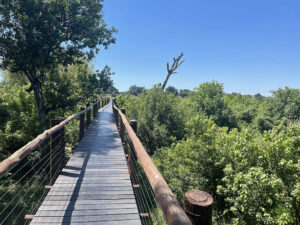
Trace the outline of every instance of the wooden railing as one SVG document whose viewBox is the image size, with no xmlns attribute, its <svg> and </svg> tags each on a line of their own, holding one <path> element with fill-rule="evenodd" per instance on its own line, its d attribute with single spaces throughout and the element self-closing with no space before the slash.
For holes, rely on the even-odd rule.
<svg viewBox="0 0 300 225">
<path fill-rule="evenodd" d="M 139 166 L 136 161 L 138 160 L 149 183 L 161 210 L 162 210 L 165 220 L 168 225 L 192 225 L 191 221 L 168 186 L 162 175 L 152 161 L 151 157 L 147 153 L 141 142 L 136 134 L 136 121 L 131 121 L 131 125 L 127 120 L 124 114 L 125 110 L 118 108 L 113 102 L 113 110 L 116 123 L 119 128 L 119 133 L 125 146 L 127 141 L 128 147 L 126 154 L 131 178 L 137 199 L 140 195 L 142 207 L 138 207 L 144 210 L 148 208 L 143 206 L 148 204 L 146 203 L 154 200 L 146 197 L 152 194 L 145 193 L 145 194 L 138 192 L 142 192 L 141 187 L 143 180 L 137 180 L 140 174 L 136 174 Z M 154 221 L 160 219 L 153 216 L 148 220 L 152 224 L 159 224 L 164 223 L 161 221 Z M 140 212 L 142 221 L 147 219 L 145 217 L 150 216 L 151 212 Z M 142 188 L 147 189 L 146 183 Z M 151 209 L 148 211 L 155 211 L 155 209 Z M 150 202 L 148 207 L 151 208 Z"/>
<path fill-rule="evenodd" d="M 70 137 L 77 140 L 71 140 L 77 143 L 82 138 L 91 120 L 91 116 L 95 118 L 100 108 L 109 103 L 109 98 L 102 98 L 90 104 L 85 108 L 81 108 L 80 112 L 70 116 L 66 119 L 60 118 L 54 119 L 50 121 L 51 128 L 45 131 L 34 139 L 18 150 L 0 163 L 0 225 L 9 224 L 24 224 L 28 224 L 56 179 L 64 166 L 66 162 L 66 142 L 70 143 Z M 70 134 L 64 131 L 72 131 Z M 75 119 L 79 118 L 79 122 Z"/>
<path fill-rule="evenodd" d="M 87 123 L 89 123 L 91 118 L 90 119 L 90 115 L 92 107 L 94 107 L 93 112 L 95 113 L 100 106 L 100 101 L 105 103 L 101 103 L 103 104 L 107 104 L 109 100 L 107 98 L 105 99 L 99 100 L 94 103 L 89 105 L 86 109 L 82 108 L 82 110 L 76 114 L 72 115 L 58 124 L 49 129 L 45 131 L 27 144 L 18 150 L 9 157 L 0 163 L 0 178 L 4 176 L 7 172 L 11 171 L 15 166 L 19 164 L 21 160 L 22 160 L 42 143 L 52 135 L 53 135 L 63 128 L 66 125 L 76 118 L 81 117 L 80 122 L 80 136 L 82 139 L 84 132 L 84 114 L 87 113 Z"/>
</svg>

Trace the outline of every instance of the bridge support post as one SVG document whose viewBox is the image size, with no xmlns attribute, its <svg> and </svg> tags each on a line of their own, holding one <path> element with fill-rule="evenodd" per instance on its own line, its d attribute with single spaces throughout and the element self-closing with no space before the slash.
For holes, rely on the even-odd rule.
<svg viewBox="0 0 300 225">
<path fill-rule="evenodd" d="M 87 111 L 86 116 L 87 117 L 86 120 L 86 126 L 88 127 L 90 123 L 91 119 L 91 109 Z M 87 104 L 86 107 L 88 108 L 90 105 L 91 104 Z"/>
<path fill-rule="evenodd" d="M 64 166 L 65 158 L 65 140 L 64 135 L 65 133 L 64 128 L 62 128 L 59 130 L 54 134 L 50 136 L 50 185 L 52 186 L 63 167 Z M 53 127 L 57 125 L 62 122 L 65 118 L 59 118 L 55 119 L 50 120 L 50 126 Z"/>
<path fill-rule="evenodd" d="M 134 166 L 136 165 L 135 161 L 137 161 L 137 158 L 136 153 L 133 146 L 132 147 L 132 143 L 129 141 L 130 142 L 128 156 L 128 165 L 130 165 L 129 168 L 129 173 L 132 180 L 133 178 L 133 173 L 138 169 Z M 130 122 L 129 123 L 135 133 L 137 134 L 137 120 L 130 120 Z M 140 184 L 135 184 L 138 185 Z"/>
<path fill-rule="evenodd" d="M 82 139 L 84 135 L 85 123 L 85 113 L 81 115 L 80 116 L 80 122 L 79 133 L 80 131 L 79 136 L 79 140 L 80 140 Z M 82 107 L 81 106 L 81 111 L 86 109 Z"/>
<path fill-rule="evenodd" d="M 137 120 L 130 120 L 130 123 L 129 123 L 135 133 L 137 134 Z"/>
<path fill-rule="evenodd" d="M 184 209 L 187 215 L 191 221 L 193 225 L 211 225 L 212 223 L 212 206 L 213 200 L 212 196 L 208 193 L 203 191 L 197 190 L 191 190 L 187 192 L 186 191 L 184 198 Z"/>
<path fill-rule="evenodd" d="M 93 119 L 96 117 L 98 109 L 97 108 L 98 104 L 96 101 L 93 107 Z"/>
<path fill-rule="evenodd" d="M 124 135 L 124 129 L 125 129 L 121 120 L 120 118 L 119 125 L 118 123 L 121 139 L 123 144 L 124 142 L 125 144 Z M 126 114 L 126 110 L 123 108 L 120 109 L 123 114 L 125 115 Z"/>
</svg>

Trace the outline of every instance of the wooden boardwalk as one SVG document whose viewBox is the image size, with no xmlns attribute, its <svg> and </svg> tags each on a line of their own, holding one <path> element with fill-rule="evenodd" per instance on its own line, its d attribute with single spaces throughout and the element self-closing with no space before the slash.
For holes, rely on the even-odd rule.
<svg viewBox="0 0 300 225">
<path fill-rule="evenodd" d="M 30 224 L 52 224 L 79 224 L 124 225 L 141 225 L 141 223 L 128 171 L 128 169 L 122 145 L 113 117 L 111 103 L 106 106 L 101 111 L 93 121 L 92 121 L 74 154 L 70 159 L 44 200 Z"/>
</svg>

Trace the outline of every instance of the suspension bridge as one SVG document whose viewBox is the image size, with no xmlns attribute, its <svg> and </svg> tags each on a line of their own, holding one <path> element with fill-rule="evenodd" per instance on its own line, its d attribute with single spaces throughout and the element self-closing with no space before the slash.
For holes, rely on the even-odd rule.
<svg viewBox="0 0 300 225">
<path fill-rule="evenodd" d="M 186 193 L 184 208 L 180 205 L 159 171 L 155 166 L 137 136 L 137 120 L 127 121 L 124 109 L 119 109 L 114 102 L 110 102 L 108 98 L 103 98 L 84 108 L 78 113 L 71 116 L 66 119 L 59 118 L 51 121 L 51 128 L 43 133 L 0 163 L 0 187 L 4 187 L 0 192 L 0 224 L 52 224 L 97 224 L 106 225 L 175 224 L 182 225 L 201 224 L 206 225 L 211 224 L 212 212 L 212 199 L 210 195 L 204 192 L 193 190 Z M 73 139 L 74 134 L 68 131 L 77 130 L 73 127 L 79 127 L 78 138 L 79 142 L 74 152 L 68 150 L 66 143 Z M 90 119 L 93 112 L 93 120 Z"/>
</svg>

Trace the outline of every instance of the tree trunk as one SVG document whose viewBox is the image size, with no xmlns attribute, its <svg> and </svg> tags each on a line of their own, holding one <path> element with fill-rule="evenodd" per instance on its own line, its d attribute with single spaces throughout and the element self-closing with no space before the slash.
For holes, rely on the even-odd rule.
<svg viewBox="0 0 300 225">
<path fill-rule="evenodd" d="M 46 115 L 43 103 L 42 92 L 42 86 L 40 82 L 36 82 L 36 83 L 33 87 L 35 100 L 37 105 L 39 119 L 40 125 L 40 131 L 41 133 L 46 130 Z"/>
<path fill-rule="evenodd" d="M 167 84 L 169 78 L 171 74 L 168 74 L 162 86 L 162 90 L 164 90 Z"/>
</svg>

